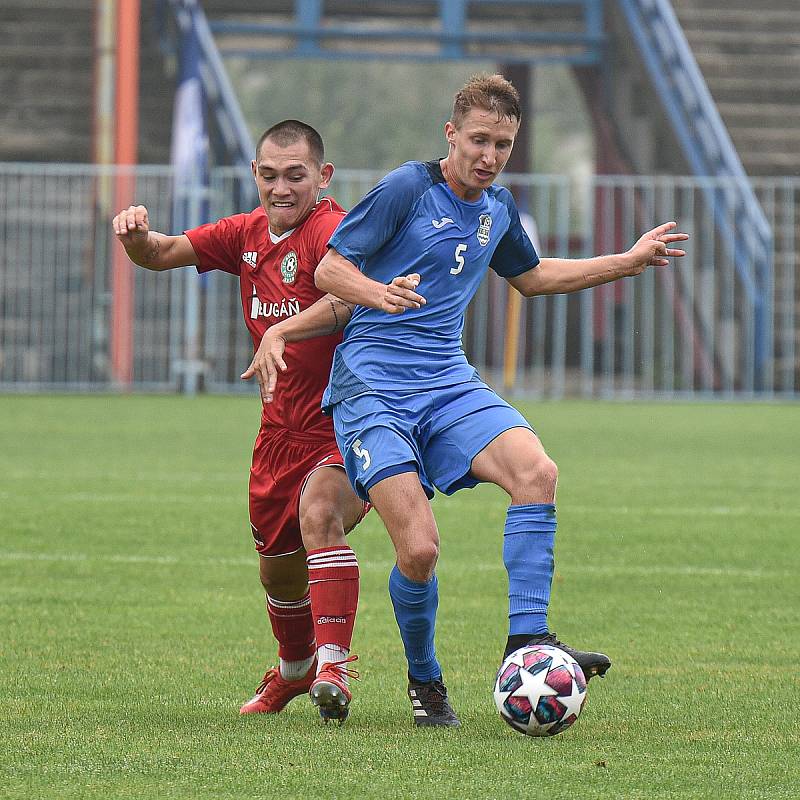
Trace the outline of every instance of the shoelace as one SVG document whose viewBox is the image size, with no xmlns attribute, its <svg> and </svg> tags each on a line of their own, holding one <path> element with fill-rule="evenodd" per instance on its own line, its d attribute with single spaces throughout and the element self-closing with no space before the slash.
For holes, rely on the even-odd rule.
<svg viewBox="0 0 800 800">
<path fill-rule="evenodd" d="M 421 687 L 425 693 L 424 701 L 436 711 L 440 712 L 444 711 L 447 699 L 447 693 L 444 684 L 438 681 L 434 681 L 429 685 L 423 687 L 417 686 L 416 688 L 418 695 Z"/>
<path fill-rule="evenodd" d="M 541 639 L 536 643 L 550 645 L 559 648 L 574 658 L 578 659 L 578 661 L 586 657 L 579 652 L 559 640 L 554 632 L 549 632 Z M 591 673 L 586 677 L 592 677 L 592 675 L 597 673 Z M 581 667 L 586 671 L 586 666 Z"/>
<path fill-rule="evenodd" d="M 278 677 L 279 677 L 279 673 L 277 668 L 274 667 L 267 670 L 263 677 L 261 682 L 256 690 L 256 694 L 260 694 L 266 689 L 267 685 Z"/>
<path fill-rule="evenodd" d="M 343 665 L 356 661 L 359 657 L 356 655 L 352 655 L 347 658 L 339 661 L 331 662 L 325 662 L 320 670 L 320 674 L 325 671 L 328 670 L 353 679 L 358 680 L 360 679 L 359 672 Z"/>
<path fill-rule="evenodd" d="M 557 637 L 556 632 L 549 632 L 537 640 L 537 644 L 549 644 L 563 649 L 565 646 Z"/>
</svg>

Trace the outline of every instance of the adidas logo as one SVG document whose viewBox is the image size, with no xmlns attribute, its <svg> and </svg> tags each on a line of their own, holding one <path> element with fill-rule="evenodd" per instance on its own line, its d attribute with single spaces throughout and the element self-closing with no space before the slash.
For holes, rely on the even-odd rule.
<svg viewBox="0 0 800 800">
<path fill-rule="evenodd" d="M 248 251 L 242 254 L 242 260 L 246 262 L 251 268 L 255 269 L 257 260 L 257 251 Z"/>
<path fill-rule="evenodd" d="M 413 689 L 409 689 L 408 693 L 411 700 L 414 713 L 414 717 L 418 717 L 422 716 L 426 717 L 429 715 L 422 705 L 421 701 L 418 699 L 416 690 Z"/>
<path fill-rule="evenodd" d="M 333 623 L 346 624 L 347 620 L 343 617 L 333 617 L 323 616 L 316 619 L 316 624 L 324 624 Z"/>
</svg>

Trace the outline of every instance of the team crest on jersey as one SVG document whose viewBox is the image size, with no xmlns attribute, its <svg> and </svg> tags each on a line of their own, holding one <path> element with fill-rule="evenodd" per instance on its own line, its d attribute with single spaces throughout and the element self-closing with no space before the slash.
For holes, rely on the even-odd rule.
<svg viewBox="0 0 800 800">
<path fill-rule="evenodd" d="M 486 246 L 489 242 L 492 219 L 489 214 L 484 214 L 479 217 L 479 225 L 477 233 L 477 239 L 481 246 Z"/>
<path fill-rule="evenodd" d="M 282 279 L 284 283 L 289 284 L 294 283 L 297 274 L 298 266 L 298 261 L 296 253 L 294 251 L 290 251 L 283 259 L 280 266 Z"/>
</svg>

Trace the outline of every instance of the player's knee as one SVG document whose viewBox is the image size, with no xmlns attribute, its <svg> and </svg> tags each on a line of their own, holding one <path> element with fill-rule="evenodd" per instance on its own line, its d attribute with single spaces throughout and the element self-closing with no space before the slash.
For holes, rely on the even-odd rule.
<svg viewBox="0 0 800 800">
<path fill-rule="evenodd" d="M 522 493 L 532 493 L 548 495 L 554 495 L 558 477 L 558 469 L 556 463 L 545 454 L 541 454 L 539 457 L 526 463 L 524 467 L 518 471 L 516 478 L 516 491 Z"/>
<path fill-rule="evenodd" d="M 259 573 L 262 586 L 264 590 L 268 595 L 277 599 L 290 599 L 302 596 L 308 586 L 307 571 L 304 563 L 288 563 L 286 559 L 280 557 L 272 559 L 261 559 Z"/>
<path fill-rule="evenodd" d="M 310 503 L 301 505 L 300 514 L 300 526 L 303 543 L 306 550 L 311 550 L 338 545 L 344 543 L 344 532 L 341 514 L 330 503 Z"/>
<path fill-rule="evenodd" d="M 419 582 L 427 582 L 433 575 L 439 554 L 439 547 L 436 541 L 429 540 L 410 542 L 397 553 L 398 566 L 401 572 L 411 580 Z"/>
<path fill-rule="evenodd" d="M 543 468 L 544 472 L 543 476 L 543 480 L 555 490 L 558 479 L 558 468 L 555 462 L 548 458 L 546 458 L 546 463 Z"/>
<path fill-rule="evenodd" d="M 262 571 L 260 577 L 261 583 L 264 590 L 269 596 L 281 599 L 301 593 L 307 584 L 307 580 L 297 576 L 291 576 L 267 574 Z"/>
</svg>

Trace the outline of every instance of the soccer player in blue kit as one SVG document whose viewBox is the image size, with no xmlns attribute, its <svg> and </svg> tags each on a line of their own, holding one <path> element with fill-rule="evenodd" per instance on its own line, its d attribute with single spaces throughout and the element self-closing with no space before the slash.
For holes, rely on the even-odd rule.
<svg viewBox="0 0 800 800">
<path fill-rule="evenodd" d="M 460 347 L 465 311 L 489 267 L 525 296 L 571 292 L 641 273 L 649 266 L 668 266 L 668 258 L 685 255 L 669 245 L 689 238 L 668 222 L 643 235 L 628 252 L 581 260 L 539 258 L 522 227 L 511 192 L 493 184 L 510 155 L 521 116 L 518 92 L 502 75 L 474 76 L 456 95 L 451 119 L 444 126 L 449 155 L 438 161 L 405 163 L 385 177 L 349 212 L 329 241 L 329 249 L 314 275 L 318 287 L 353 305 L 351 318 L 328 299 L 271 328 L 260 349 L 271 352 L 272 388 L 285 365 L 281 357 L 283 344 L 346 325 L 344 339 L 335 352 L 330 382 L 322 406 L 332 416 L 338 442 L 353 489 L 376 508 L 395 546 L 397 561 L 389 579 L 389 590 L 408 661 L 408 692 L 418 726 L 456 726 L 460 723 L 449 702 L 434 644 L 438 589 L 435 572 L 440 540 L 430 503 L 435 488 L 446 494 L 484 482 L 498 484 L 510 497 L 504 533 L 503 558 L 509 578 L 509 633 L 504 656 L 529 643 L 553 644 L 573 655 L 588 677 L 605 674 L 612 662 L 602 653 L 581 651 L 559 642 L 548 627 L 547 616 L 554 565 L 556 467 L 525 418 L 483 383 Z"/>
</svg>

